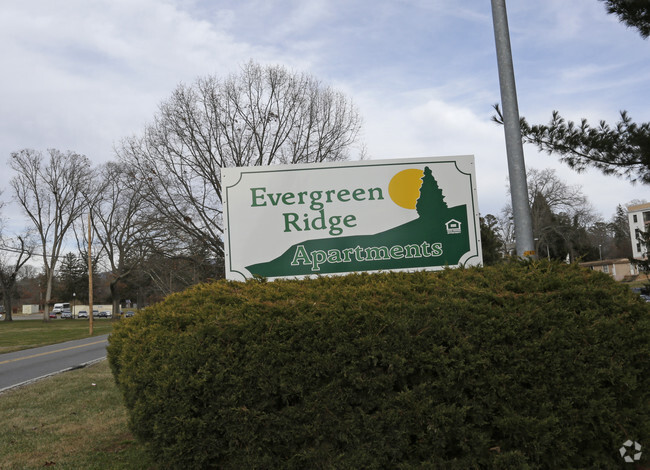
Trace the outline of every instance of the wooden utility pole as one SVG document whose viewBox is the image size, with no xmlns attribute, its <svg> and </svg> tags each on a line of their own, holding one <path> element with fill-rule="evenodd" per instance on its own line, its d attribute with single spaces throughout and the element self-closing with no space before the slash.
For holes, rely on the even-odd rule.
<svg viewBox="0 0 650 470">
<path fill-rule="evenodd" d="M 88 217 L 88 262 L 89 284 L 89 335 L 92 336 L 93 332 L 93 297 L 92 268 L 91 241 L 91 214 L 89 210 Z"/>
</svg>

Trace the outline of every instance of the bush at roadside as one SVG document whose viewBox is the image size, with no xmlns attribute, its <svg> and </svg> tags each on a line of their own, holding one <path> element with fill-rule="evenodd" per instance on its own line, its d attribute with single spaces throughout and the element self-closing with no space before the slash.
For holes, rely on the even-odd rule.
<svg viewBox="0 0 650 470">
<path fill-rule="evenodd" d="M 650 315 L 649 306 L 607 276 L 571 265 L 537 262 L 437 272 L 365 274 L 307 280 L 241 283 L 224 281 L 196 286 L 143 311 L 129 321 L 116 325 L 110 338 L 109 361 L 128 410 L 132 432 L 149 446 L 163 468 L 286 469 L 323 468 L 428 468 L 451 469 L 490 468 L 619 468 L 624 462 L 618 448 L 630 438 L 650 450 Z M 637 463 L 647 465 L 647 451 Z"/>
</svg>

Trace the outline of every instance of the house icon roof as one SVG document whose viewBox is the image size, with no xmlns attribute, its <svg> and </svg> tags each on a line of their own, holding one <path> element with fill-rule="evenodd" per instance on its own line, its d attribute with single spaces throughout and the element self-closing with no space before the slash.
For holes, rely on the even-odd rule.
<svg viewBox="0 0 650 470">
<path fill-rule="evenodd" d="M 448 234 L 457 233 L 461 233 L 461 222 L 455 219 L 451 219 L 445 223 L 446 229 Z"/>
</svg>

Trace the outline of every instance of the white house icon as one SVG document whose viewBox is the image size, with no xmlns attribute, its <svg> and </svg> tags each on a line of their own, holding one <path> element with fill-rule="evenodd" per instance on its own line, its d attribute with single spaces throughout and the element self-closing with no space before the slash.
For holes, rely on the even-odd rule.
<svg viewBox="0 0 650 470">
<path fill-rule="evenodd" d="M 448 234 L 460 234 L 462 231 L 461 226 L 461 222 L 458 221 L 454 219 L 452 219 L 445 223 L 446 229 Z"/>
</svg>

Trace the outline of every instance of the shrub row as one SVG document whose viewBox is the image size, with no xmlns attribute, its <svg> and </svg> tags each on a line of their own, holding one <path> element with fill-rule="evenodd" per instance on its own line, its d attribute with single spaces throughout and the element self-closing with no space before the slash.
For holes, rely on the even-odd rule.
<svg viewBox="0 0 650 470">
<path fill-rule="evenodd" d="M 650 312 L 645 303 L 606 276 L 571 265 L 537 262 L 437 272 L 364 274 L 307 280 L 239 283 L 223 281 L 196 286 L 119 323 L 110 338 L 109 361 L 128 410 L 132 432 L 149 446 L 164 468 L 283 469 L 427 469 L 621 468 L 624 463 L 618 449 L 628 438 L 650 448 Z"/>
</svg>

